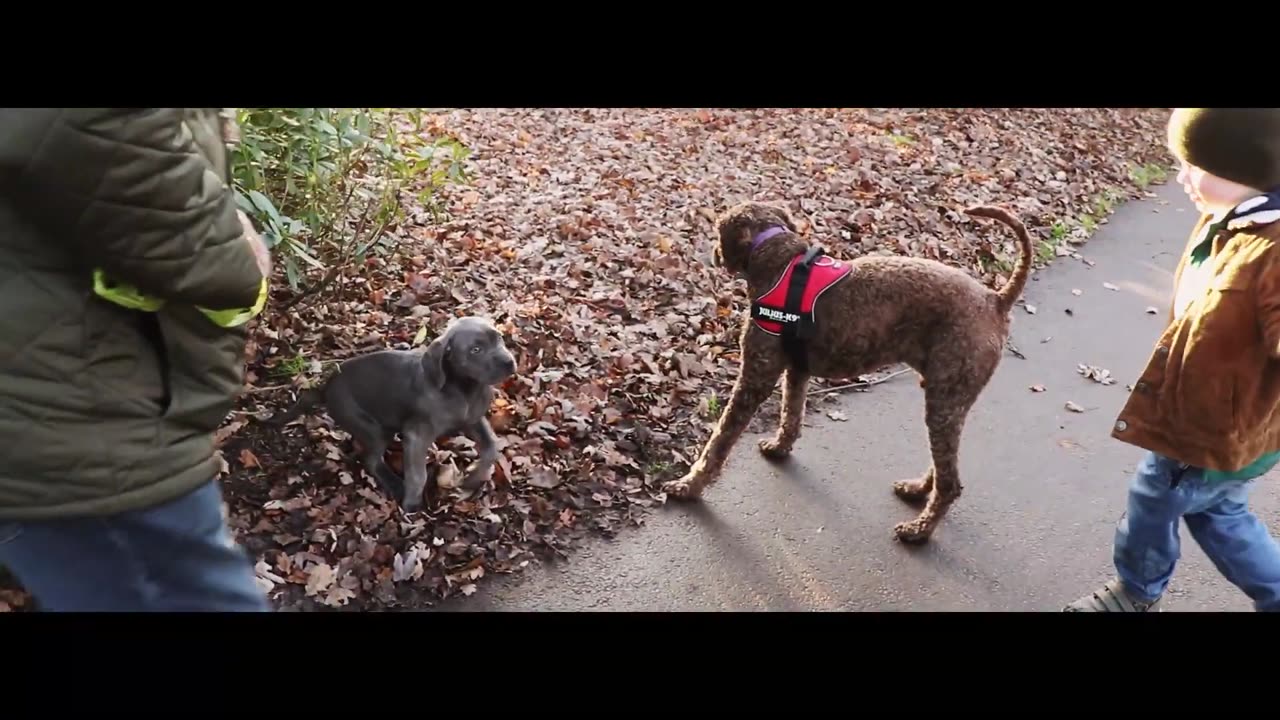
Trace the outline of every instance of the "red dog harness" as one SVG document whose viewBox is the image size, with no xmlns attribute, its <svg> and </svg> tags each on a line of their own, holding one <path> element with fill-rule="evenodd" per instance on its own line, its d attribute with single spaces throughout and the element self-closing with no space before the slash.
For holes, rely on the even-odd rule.
<svg viewBox="0 0 1280 720">
<path fill-rule="evenodd" d="M 813 246 L 804 254 L 793 258 L 777 282 L 770 290 L 753 301 L 751 309 L 752 320 L 759 329 L 772 335 L 782 337 L 784 347 L 796 368 L 802 371 L 807 371 L 807 357 L 804 344 L 814 335 L 816 322 L 815 313 L 816 304 L 823 293 L 848 276 L 852 266 L 824 254 L 822 247 Z"/>
</svg>

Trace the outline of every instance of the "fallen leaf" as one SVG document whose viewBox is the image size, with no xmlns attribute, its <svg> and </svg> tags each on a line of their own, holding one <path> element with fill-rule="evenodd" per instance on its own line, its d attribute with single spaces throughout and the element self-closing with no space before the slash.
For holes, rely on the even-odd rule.
<svg viewBox="0 0 1280 720">
<path fill-rule="evenodd" d="M 436 483 L 439 488 L 447 490 L 451 490 L 460 486 L 462 479 L 461 474 L 456 466 L 451 462 L 446 462 L 439 467 L 436 476 Z"/>
<path fill-rule="evenodd" d="M 1077 296 L 1081 296 L 1084 292 L 1080 289 L 1073 289 L 1071 292 L 1072 295 Z"/>
<path fill-rule="evenodd" d="M 844 413 L 837 410 L 832 410 L 827 412 L 827 416 L 831 419 L 837 421 L 848 421 L 848 416 Z"/>
<path fill-rule="evenodd" d="M 244 422 L 236 420 L 228 423 L 216 431 L 214 439 L 214 447 L 219 448 L 224 444 L 226 440 L 235 434 L 238 430 L 244 426 Z"/>
<path fill-rule="evenodd" d="M 1159 311 L 1157 307 L 1152 306 L 1146 307 L 1146 314 L 1156 315 Z"/>
<path fill-rule="evenodd" d="M 1108 283 L 1103 283 L 1103 287 L 1108 290 L 1114 291 L 1118 291 L 1119 287 L 1111 283 L 1107 282 Z"/>
<path fill-rule="evenodd" d="M 1078 373 L 1091 380 L 1103 385 L 1113 385 L 1115 381 L 1109 370 L 1090 365 L 1078 364 Z"/>
<path fill-rule="evenodd" d="M 336 575 L 334 569 L 327 564 L 323 563 L 318 563 L 310 567 L 307 573 L 307 579 L 305 587 L 306 596 L 312 597 L 326 590 L 333 585 L 336 579 Z"/>
<path fill-rule="evenodd" d="M 1079 405 L 1072 401 L 1066 401 L 1065 408 L 1070 411 L 1076 413 L 1082 413 L 1086 410 Z"/>
<path fill-rule="evenodd" d="M 427 325 L 422 324 L 415 335 L 411 344 L 415 346 L 421 345 L 426 339 L 427 335 Z"/>
<path fill-rule="evenodd" d="M 7 612 L 27 606 L 30 600 L 30 595 L 23 591 L 7 589 L 0 589 L 0 612 Z"/>
<path fill-rule="evenodd" d="M 546 489 L 551 489 L 556 487 L 562 483 L 562 478 L 555 472 L 545 467 L 534 468 L 528 479 L 528 484 L 534 487 Z"/>
<path fill-rule="evenodd" d="M 241 464 L 247 469 L 261 467 L 258 459 L 248 447 L 241 450 L 239 457 Z"/>
<path fill-rule="evenodd" d="M 1032 314 L 1032 315 L 1036 314 L 1037 310 L 1036 306 L 1029 304 L 1024 304 L 1024 308 L 1028 314 Z"/>
<path fill-rule="evenodd" d="M 1046 386 L 1038 384 L 1037 385 L 1033 385 L 1029 388 L 1033 391 L 1031 392 L 1040 393 L 1046 391 Z"/>
<path fill-rule="evenodd" d="M 424 569 L 418 549 L 414 548 L 405 553 L 397 554 L 393 560 L 393 582 L 404 582 L 410 580 L 418 581 L 422 576 Z"/>
<path fill-rule="evenodd" d="M 322 602 L 327 606 L 334 607 L 340 607 L 344 606 L 352 599 L 356 597 L 354 590 L 339 586 L 332 589 L 326 593 Z"/>
<path fill-rule="evenodd" d="M 259 560 L 255 566 L 255 576 L 268 582 L 268 590 L 275 585 L 286 583 L 285 579 L 273 572 L 270 567 L 265 561 Z"/>
</svg>

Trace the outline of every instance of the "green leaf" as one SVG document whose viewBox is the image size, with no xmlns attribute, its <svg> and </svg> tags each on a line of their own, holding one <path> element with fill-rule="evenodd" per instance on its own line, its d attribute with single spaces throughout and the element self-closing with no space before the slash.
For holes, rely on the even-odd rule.
<svg viewBox="0 0 1280 720">
<path fill-rule="evenodd" d="M 256 214 L 256 209 L 253 203 L 241 192 L 237 190 L 234 194 L 236 206 L 247 214 L 252 215 Z"/>
<path fill-rule="evenodd" d="M 427 334 L 427 328 L 425 323 L 421 324 L 419 329 L 413 340 L 412 345 L 417 346 L 421 344 L 426 340 Z"/>
<path fill-rule="evenodd" d="M 290 255 L 285 258 L 286 277 L 290 286 L 295 289 L 299 287 L 300 273 L 294 258 Z"/>
<path fill-rule="evenodd" d="M 256 190 L 250 190 L 248 195 L 254 206 L 266 214 L 278 225 L 282 224 L 280 215 L 271 200 L 262 193 Z"/>
<path fill-rule="evenodd" d="M 290 245 L 296 256 L 300 257 L 309 264 L 318 269 L 322 270 L 326 269 L 324 264 L 317 260 L 305 246 L 300 243 L 291 240 Z"/>
</svg>

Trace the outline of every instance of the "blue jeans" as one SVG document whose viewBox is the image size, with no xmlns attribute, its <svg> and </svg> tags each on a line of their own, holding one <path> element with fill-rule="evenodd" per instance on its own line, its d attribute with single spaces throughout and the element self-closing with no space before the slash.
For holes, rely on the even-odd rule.
<svg viewBox="0 0 1280 720">
<path fill-rule="evenodd" d="M 0 521 L 0 561 L 33 596 L 40 610 L 57 611 L 269 611 L 264 592 L 257 586 L 249 555 L 235 544 L 222 517 L 220 488 L 211 481 L 192 492 L 160 506 L 103 517 L 11 522 Z"/>
<path fill-rule="evenodd" d="M 1130 483 L 1126 512 L 1116 530 L 1114 544 L 1114 563 L 1127 591 L 1137 599 L 1153 601 L 1165 591 L 1180 555 L 1179 523 L 1184 520 L 1191 535 L 1224 577 L 1251 597 L 1258 611 L 1280 611 L 1280 547 L 1263 524 L 1247 507 L 1247 498 L 1255 480 L 1206 482 L 1203 471 L 1151 452 L 1140 463 Z"/>
</svg>

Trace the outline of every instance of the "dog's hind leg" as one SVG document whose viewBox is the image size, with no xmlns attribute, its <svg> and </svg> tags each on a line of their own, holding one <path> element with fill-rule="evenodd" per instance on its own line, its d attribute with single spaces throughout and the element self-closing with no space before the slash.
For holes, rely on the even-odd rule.
<svg viewBox="0 0 1280 720">
<path fill-rule="evenodd" d="M 928 373 L 925 389 L 926 418 L 932 461 L 930 469 L 921 480 L 896 483 L 893 489 L 905 498 L 920 497 L 927 487 L 928 500 L 916 519 L 898 524 L 894 530 L 897 538 L 905 542 L 922 543 L 929 539 L 949 509 L 961 494 L 963 489 L 958 468 L 961 437 L 968 415 L 998 363 L 1000 348 L 994 345 L 989 348 L 983 346 L 969 357 L 967 362 L 956 364 L 953 355 L 948 355 L 937 368 Z"/>
<path fill-rule="evenodd" d="M 361 460 L 366 470 L 397 503 L 404 503 L 404 488 L 403 481 L 385 462 L 384 455 L 391 439 L 385 429 L 364 411 L 349 397 L 342 393 L 335 393 L 328 401 L 328 411 L 339 426 L 350 434 L 361 446 Z"/>
<path fill-rule="evenodd" d="M 806 392 L 809 379 L 809 375 L 791 367 L 786 370 L 783 387 L 781 417 L 778 431 L 773 438 L 763 439 L 759 442 L 759 449 L 765 457 L 772 459 L 783 459 L 791 454 L 794 444 L 799 437 L 807 399 Z"/>
<path fill-rule="evenodd" d="M 784 368 L 783 353 L 762 337 L 763 333 L 747 332 L 743 346 L 741 369 L 726 406 L 699 458 L 685 476 L 664 484 L 663 488 L 671 497 L 685 499 L 697 498 L 707 486 L 714 483 L 730 451 L 762 403 L 772 392 Z"/>
<path fill-rule="evenodd" d="M 961 435 L 968 410 L 968 406 L 934 400 L 926 396 L 926 418 L 933 464 L 921 485 L 932 478 L 932 487 L 925 506 L 914 520 L 898 524 L 895 528 L 896 537 L 905 542 L 922 543 L 928 540 L 949 508 L 960 495 L 962 487 L 958 471 L 958 454 Z"/>
</svg>

